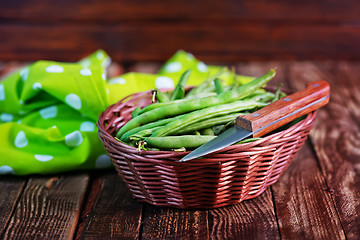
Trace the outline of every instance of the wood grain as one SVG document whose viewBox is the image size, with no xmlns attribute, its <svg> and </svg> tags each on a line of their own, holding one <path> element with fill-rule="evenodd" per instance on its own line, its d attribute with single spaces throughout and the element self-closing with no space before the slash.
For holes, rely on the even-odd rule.
<svg viewBox="0 0 360 240">
<path fill-rule="evenodd" d="M 83 219 L 77 233 L 77 239 L 137 239 L 139 234 L 142 210 L 142 205 L 132 198 L 130 193 L 121 179 L 113 170 L 111 172 L 101 175 L 94 180 L 87 204 L 86 205 L 83 214 Z"/>
<path fill-rule="evenodd" d="M 153 206 L 146 204 L 143 218 L 142 239 L 201 239 L 208 239 L 207 212 L 206 210 L 184 210 L 172 208 L 161 208 Z"/>
<path fill-rule="evenodd" d="M 357 45 L 360 38 L 359 14 L 360 10 L 360 3 L 355 0 L 340 1 L 328 0 L 317 1 L 305 0 L 300 2 L 281 0 L 275 2 L 266 0 L 248 1 L 227 0 L 223 1 L 210 0 L 205 3 L 199 0 L 185 3 L 179 0 L 166 2 L 158 0 L 152 1 L 135 0 L 130 2 L 113 0 L 106 1 L 96 0 L 89 1 L 79 0 L 75 1 L 65 0 L 60 2 L 41 0 L 0 1 L 0 33 L 1 37 L 0 60 L 34 60 L 47 59 L 65 61 L 74 61 L 100 48 L 104 49 L 112 55 L 115 60 L 123 62 L 148 61 L 166 61 L 177 49 L 183 49 L 191 52 L 205 61 L 228 61 L 290 59 L 360 59 L 360 51 Z"/>
<path fill-rule="evenodd" d="M 347 238 L 348 239 L 357 239 L 360 235 L 360 193 L 358 189 L 360 185 L 359 164 L 358 160 L 360 156 L 359 148 L 360 136 L 358 119 L 360 106 L 359 98 L 360 92 L 358 81 L 358 64 L 350 65 L 343 63 L 337 64 L 332 62 L 314 64 L 310 63 L 300 63 L 292 65 L 290 69 L 290 77 L 294 86 L 299 89 L 299 84 L 320 79 L 326 79 L 332 87 L 331 94 L 330 103 L 319 112 L 316 123 L 311 134 L 311 139 L 318 158 L 321 169 L 326 181 L 334 202 Z"/>
<path fill-rule="evenodd" d="M 360 27 L 356 25 L 348 25 L 350 26 L 315 23 L 295 25 L 288 22 L 282 22 L 270 24 L 266 22 L 212 22 L 174 22 L 162 21 L 158 22 L 148 22 L 140 24 L 130 22 L 126 24 L 116 23 L 110 25 L 92 24 L 73 24 L 69 23 L 45 24 L 35 24 L 31 25 L 19 23 L 9 25 L 0 23 L 0 33 L 2 37 L 0 48 L 0 60 L 16 60 L 31 61 L 40 60 L 75 61 L 101 48 L 108 52 L 113 59 L 120 62 L 153 61 L 165 61 L 179 49 L 183 49 L 192 53 L 203 61 L 210 62 L 223 62 L 257 60 L 287 59 L 359 59 L 360 51 L 356 44 L 360 41 Z"/>
<path fill-rule="evenodd" d="M 317 164 L 316 159 L 311 149 L 311 147 L 308 142 L 303 147 L 288 169 L 279 180 L 272 188 L 281 237 L 284 239 L 346 239 L 340 220 L 332 200 L 331 194 L 327 186 L 324 178 Z"/>
<path fill-rule="evenodd" d="M 77 175 L 70 175 L 47 177 L 35 177 L 30 179 L 18 203 L 4 235 L 2 239 L 69 239 L 73 237 L 76 227 L 89 178 L 87 174 L 79 174 Z"/>
<path fill-rule="evenodd" d="M 142 0 L 124 1 L 111 0 L 105 1 L 98 0 L 86 1 L 77 0 L 79 1 L 64 0 L 60 2 L 55 1 L 37 0 L 35 5 L 33 1 L 27 0 L 16 0 L 12 1 L 0 1 L 0 20 L 5 21 L 52 22 L 65 21 L 83 21 L 107 23 L 116 21 L 143 20 L 170 20 L 174 19 L 185 20 L 221 20 L 225 19 L 234 20 L 242 19 L 252 21 L 259 19 L 264 21 L 275 20 L 320 21 L 348 21 L 357 20 L 360 9 L 360 5 L 358 1 L 354 0 L 342 1 L 334 1 L 324 0 L 315 2 L 310 0 L 305 0 L 300 2 L 281 0 L 275 2 L 266 0 L 250 1 L 225 0 L 221 1 L 210 0 L 205 3 L 200 0 L 189 1 L 185 5 L 183 1 L 177 0 L 166 2 L 159 0 L 148 2 Z"/>
<path fill-rule="evenodd" d="M 23 190 L 26 183 L 26 178 L 21 178 L 9 176 L 1 176 L 0 179 L 0 188 L 3 194 L 0 194 L 0 239 L 10 219 L 15 208 L 19 198 Z"/>
<path fill-rule="evenodd" d="M 244 201 L 238 204 L 232 205 L 217 209 L 209 210 L 209 225 L 210 239 L 280 239 L 277 222 L 276 218 L 270 189 L 267 189 L 265 192 L 256 198 Z"/>
</svg>

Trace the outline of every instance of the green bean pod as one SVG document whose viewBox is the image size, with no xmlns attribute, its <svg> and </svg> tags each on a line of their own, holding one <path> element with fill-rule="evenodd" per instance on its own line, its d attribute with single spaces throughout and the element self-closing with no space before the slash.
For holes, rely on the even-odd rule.
<svg viewBox="0 0 360 240">
<path fill-rule="evenodd" d="M 187 70 L 182 74 L 178 83 L 172 93 L 170 97 L 170 100 L 182 99 L 184 97 L 185 93 L 185 87 L 186 83 L 190 76 L 191 72 L 191 70 Z"/>
<path fill-rule="evenodd" d="M 182 135 L 181 136 L 177 136 L 155 137 L 151 137 L 145 138 L 145 142 L 150 146 L 162 149 L 178 149 L 183 147 L 188 148 L 194 148 L 198 147 L 215 138 L 216 138 L 216 136 L 204 135 Z"/>
<path fill-rule="evenodd" d="M 217 77 L 214 81 L 215 89 L 216 89 L 216 93 L 219 94 L 223 92 L 224 92 L 224 86 L 220 79 L 218 78 Z"/>
<path fill-rule="evenodd" d="M 139 113 L 141 109 L 140 107 L 137 107 L 132 111 L 131 116 L 132 114 L 132 118 L 136 117 Z"/>
<path fill-rule="evenodd" d="M 272 69 L 264 75 L 248 83 L 237 88 L 237 89 L 224 92 L 217 96 L 213 96 L 196 99 L 189 99 L 191 100 L 176 103 L 157 108 L 139 115 L 128 122 L 117 132 L 117 137 L 121 137 L 124 133 L 132 129 L 141 125 L 161 119 L 176 115 L 182 114 L 188 112 L 205 108 L 216 105 L 232 102 L 246 97 L 250 95 L 269 81 L 275 76 L 275 70 Z"/>
<path fill-rule="evenodd" d="M 204 80 L 201 84 L 194 88 L 190 90 L 188 94 L 187 93 L 186 98 L 191 97 L 197 96 L 202 93 L 207 92 L 210 90 L 212 91 L 214 89 L 211 83 L 222 74 L 226 72 L 227 68 L 225 67 L 220 70 L 220 71 Z"/>
<path fill-rule="evenodd" d="M 201 135 L 206 135 L 215 136 L 215 134 L 212 128 L 210 126 L 209 128 L 205 128 L 200 131 Z"/>
<path fill-rule="evenodd" d="M 126 132 L 120 137 L 117 135 L 116 137 L 120 139 L 120 140 L 124 142 L 128 142 L 129 141 L 129 137 L 141 131 L 146 129 L 150 129 L 159 126 L 164 126 L 168 123 L 177 119 L 178 118 L 180 118 L 180 116 L 175 116 L 177 117 L 162 119 L 152 122 L 139 126 L 130 130 Z"/>
<path fill-rule="evenodd" d="M 163 103 L 168 102 L 170 101 L 169 96 L 165 93 L 159 90 L 159 89 L 155 89 L 157 90 L 156 95 L 156 100 L 157 98 L 158 102 Z"/>
<path fill-rule="evenodd" d="M 188 113 L 183 115 L 178 119 L 170 122 L 163 127 L 155 131 L 151 136 L 154 137 L 159 137 L 164 136 L 171 135 L 183 128 L 191 124 L 194 124 L 203 120 L 209 119 L 215 117 L 227 114 L 246 110 L 250 110 L 256 107 L 262 107 L 268 105 L 265 103 L 253 101 L 244 101 L 240 100 L 227 104 L 217 105 Z"/>
<path fill-rule="evenodd" d="M 193 124 L 191 124 L 185 127 L 180 129 L 174 133 L 173 134 L 179 135 L 203 129 L 210 128 L 217 125 L 225 124 L 231 121 L 237 119 L 235 118 L 243 113 L 237 112 L 236 113 L 226 114 L 226 115 L 208 119 L 204 120 L 200 122 L 197 122 Z M 245 112 L 242 114 L 246 114 Z"/>
</svg>

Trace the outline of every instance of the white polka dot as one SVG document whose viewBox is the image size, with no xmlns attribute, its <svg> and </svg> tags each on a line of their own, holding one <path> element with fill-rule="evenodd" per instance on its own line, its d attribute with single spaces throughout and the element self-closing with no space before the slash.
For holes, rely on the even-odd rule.
<svg viewBox="0 0 360 240">
<path fill-rule="evenodd" d="M 64 69 L 62 66 L 56 65 L 52 65 L 48 66 L 45 70 L 46 72 L 53 73 L 61 73 L 65 70 Z"/>
<path fill-rule="evenodd" d="M 111 160 L 109 156 L 105 154 L 103 154 L 99 156 L 96 160 L 96 168 L 107 168 L 111 166 L 112 164 Z"/>
<path fill-rule="evenodd" d="M 163 76 L 159 76 L 161 77 L 156 78 L 155 82 L 155 86 L 160 89 L 161 88 L 174 88 L 174 83 L 172 79 L 168 77 Z"/>
<path fill-rule="evenodd" d="M 93 132 L 95 129 L 95 123 L 94 123 L 90 121 L 86 121 L 82 123 L 81 123 L 80 127 L 80 131 L 89 132 Z"/>
<path fill-rule="evenodd" d="M 5 165 L 1 166 L 0 167 L 0 174 L 15 174 L 14 170 L 9 166 Z"/>
<path fill-rule="evenodd" d="M 105 80 L 106 80 L 106 73 L 102 73 L 102 79 Z"/>
<path fill-rule="evenodd" d="M 26 81 L 28 77 L 29 72 L 29 68 L 27 67 L 22 69 L 21 69 L 19 73 L 23 81 Z"/>
<path fill-rule="evenodd" d="M 84 76 L 90 76 L 92 73 L 90 69 L 89 68 L 85 68 L 80 70 L 80 74 Z"/>
<path fill-rule="evenodd" d="M 43 119 L 47 119 L 56 117 L 58 110 L 56 106 L 49 106 L 51 107 L 44 108 L 39 111 L 40 114 Z"/>
<path fill-rule="evenodd" d="M 81 63 L 79 64 L 85 67 L 89 67 L 91 65 L 91 61 L 89 59 L 86 59 L 82 60 L 78 63 Z"/>
<path fill-rule="evenodd" d="M 109 90 L 110 89 L 106 88 L 106 92 L 109 96 L 110 92 L 109 94 Z"/>
<path fill-rule="evenodd" d="M 103 52 L 102 51 L 98 51 L 96 55 L 96 57 L 100 60 L 102 60 L 104 57 L 105 56 Z"/>
<path fill-rule="evenodd" d="M 73 93 L 69 94 L 68 94 L 65 99 L 66 103 L 75 109 L 79 110 L 81 107 L 81 100 L 79 96 Z"/>
<path fill-rule="evenodd" d="M 190 61 L 194 59 L 195 58 L 193 54 L 189 53 L 187 53 L 186 58 Z"/>
<path fill-rule="evenodd" d="M 20 118 L 17 122 L 18 124 L 22 124 L 20 123 L 22 122 Z"/>
<path fill-rule="evenodd" d="M 207 71 L 207 67 L 205 63 L 201 62 L 200 61 L 197 65 L 197 69 L 201 72 L 206 72 Z"/>
<path fill-rule="evenodd" d="M 37 161 L 45 162 L 49 161 L 53 159 L 53 156 L 49 155 L 45 155 L 35 154 L 35 159 L 39 160 Z"/>
<path fill-rule="evenodd" d="M 28 145 L 28 141 L 25 135 L 24 131 L 20 131 L 17 135 L 15 139 L 15 142 L 14 143 L 16 147 L 21 148 L 26 147 Z"/>
<path fill-rule="evenodd" d="M 175 72 L 179 72 L 182 68 L 182 64 L 179 62 L 174 62 L 167 64 L 165 67 L 165 71 L 171 73 Z"/>
<path fill-rule="evenodd" d="M 126 82 L 126 80 L 124 78 L 120 77 L 116 78 L 114 78 L 108 81 L 108 84 L 112 85 L 115 84 L 125 84 Z"/>
<path fill-rule="evenodd" d="M 1 121 L 5 122 L 9 122 L 13 120 L 13 115 L 8 113 L 2 113 L 1 115 L 0 113 L 0 117 Z"/>
<path fill-rule="evenodd" d="M 83 139 L 83 138 L 80 132 L 79 131 L 75 131 L 65 136 L 65 141 L 67 146 L 71 147 L 75 147 L 80 145 L 82 143 Z"/>
<path fill-rule="evenodd" d="M 24 101 L 23 100 L 19 100 L 20 105 L 24 105 Z"/>
<path fill-rule="evenodd" d="M 0 101 L 6 100 L 5 99 L 5 89 L 3 84 L 0 84 Z"/>
<path fill-rule="evenodd" d="M 43 88 L 42 87 L 41 83 L 37 82 L 35 82 L 32 87 L 35 91 L 36 90 Z"/>
</svg>

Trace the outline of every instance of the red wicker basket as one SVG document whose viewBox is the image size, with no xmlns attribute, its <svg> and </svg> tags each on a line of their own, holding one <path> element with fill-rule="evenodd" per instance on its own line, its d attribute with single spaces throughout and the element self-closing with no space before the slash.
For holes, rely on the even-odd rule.
<svg viewBox="0 0 360 240">
<path fill-rule="evenodd" d="M 312 112 L 303 120 L 285 130 L 280 131 L 252 142 L 230 146 L 216 153 L 210 154 L 202 159 L 197 159 L 187 162 L 176 162 L 189 152 L 159 151 L 143 151 L 139 152 L 137 148 L 132 147 L 118 141 L 113 137 L 118 129 L 130 120 L 132 110 L 139 106 L 143 107 L 151 103 L 151 92 L 144 92 L 131 95 L 106 109 L 100 116 L 97 124 L 99 131 L 99 136 L 117 171 L 127 185 L 133 196 L 140 201 L 163 207 L 173 207 L 186 209 L 193 208 L 215 208 L 237 203 L 258 196 L 270 185 L 276 182 L 280 176 L 284 172 L 304 143 L 313 125 L 316 113 Z"/>
</svg>

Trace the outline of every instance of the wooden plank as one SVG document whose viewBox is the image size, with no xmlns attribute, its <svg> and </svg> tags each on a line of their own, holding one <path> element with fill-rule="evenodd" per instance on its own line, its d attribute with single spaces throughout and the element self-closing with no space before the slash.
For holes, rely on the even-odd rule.
<svg viewBox="0 0 360 240">
<path fill-rule="evenodd" d="M 142 211 L 142 204 L 133 199 L 129 191 L 119 176 L 113 171 L 103 174 L 102 174 L 95 178 L 91 191 L 89 199 L 83 213 L 83 221 L 80 225 L 77 234 L 77 239 L 137 239 L 139 235 Z"/>
<path fill-rule="evenodd" d="M 159 0 L 148 2 L 142 0 L 124 1 L 109 0 L 104 2 L 100 0 L 85 1 L 78 1 L 64 0 L 60 2 L 54 1 L 36 0 L 36 2 L 27 0 L 18 0 L 14 1 L 0 1 L 0 19 L 4 21 L 41 21 L 45 22 L 62 21 L 81 21 L 104 22 L 111 22 L 125 20 L 165 20 L 176 19 L 197 20 L 201 19 L 212 20 L 220 20 L 225 19 L 234 20 L 238 19 L 267 21 L 272 20 L 300 20 L 323 21 L 342 21 L 359 20 L 358 14 L 360 10 L 360 6 L 359 2 L 355 0 L 341 1 L 317 1 L 305 0 L 300 2 L 281 0 L 275 2 L 265 0 L 249 1 L 226 0 L 222 1 L 208 0 L 205 5 L 201 0 L 188 1 L 185 5 L 183 1 L 178 0 L 166 2 Z"/>
<path fill-rule="evenodd" d="M 208 62 L 220 62 L 281 59 L 326 59 L 330 58 L 345 59 L 359 59 L 360 50 L 357 46 L 360 41 L 360 27 L 356 25 L 306 24 L 275 23 L 270 25 L 263 22 L 215 22 L 210 24 L 206 22 L 195 22 L 190 24 L 185 22 L 164 22 L 152 22 L 141 24 L 134 23 L 105 25 L 73 24 L 68 23 L 60 24 L 0 24 L 0 31 L 2 38 L 2 43 L 0 47 L 0 55 L 3 60 L 18 60 L 33 61 L 41 59 L 47 59 L 63 61 L 75 61 L 100 48 L 106 50 L 115 61 L 124 62 L 149 61 L 165 61 L 178 49 L 189 51 L 202 60 Z"/>
<path fill-rule="evenodd" d="M 145 208 L 143 219 L 142 238 L 143 239 L 208 239 L 207 212 L 206 210 L 186 210 L 171 208 L 163 208 L 152 206 L 147 204 Z"/>
<path fill-rule="evenodd" d="M 293 162 L 277 183 L 271 187 L 275 204 L 280 233 L 281 237 L 287 239 L 297 239 L 301 238 L 312 239 L 342 239 L 345 237 L 335 208 L 332 202 L 330 194 L 326 191 L 326 183 L 308 144 L 299 152 L 299 156 Z M 270 62 L 268 63 L 250 63 L 246 72 L 247 74 L 254 75 L 259 72 L 264 72 L 274 66 L 277 70 L 277 75 L 269 84 L 274 84 L 283 83 L 286 88 L 291 89 L 292 78 L 289 85 L 289 78 L 288 73 L 291 63 L 277 62 Z M 298 89 L 303 89 L 306 85 L 303 83 Z"/>
<path fill-rule="evenodd" d="M 347 239 L 357 239 L 360 235 L 360 193 L 359 188 L 360 184 L 359 165 L 358 160 L 360 156 L 359 147 L 359 120 L 358 120 L 360 105 L 359 98 L 360 92 L 358 76 L 358 70 L 359 64 L 351 65 L 344 63 L 338 65 L 332 62 L 324 63 L 315 65 L 311 63 L 306 62 L 291 65 L 290 72 L 290 78 L 294 86 L 298 88 L 306 82 L 324 79 L 328 81 L 332 87 L 330 101 L 327 107 L 322 109 L 317 116 L 317 120 L 311 135 L 312 142 L 319 160 L 319 164 L 328 186 L 327 190 L 330 192 L 340 218 Z"/>
<path fill-rule="evenodd" d="M 1 176 L 0 179 L 0 188 L 3 193 L 6 193 L 0 195 L 0 239 L 9 221 L 18 201 L 19 197 L 21 194 L 27 181 L 26 178 L 9 176 Z"/>
<path fill-rule="evenodd" d="M 67 175 L 47 177 L 35 177 L 30 179 L 25 189 L 3 236 L 3 239 L 36 239 L 40 238 L 45 239 L 69 239 L 73 237 L 76 227 L 82 204 L 89 179 L 88 174 L 79 174 L 77 175 Z"/>
<path fill-rule="evenodd" d="M 274 208 L 272 200 L 272 195 L 269 187 L 265 192 L 256 198 L 244 201 L 238 204 L 232 205 L 217 209 L 209 210 L 209 225 L 210 239 L 280 239 Z"/>
<path fill-rule="evenodd" d="M 345 235 L 331 197 L 331 193 L 327 190 L 327 186 L 324 178 L 318 166 L 314 155 L 309 144 L 305 144 L 300 151 L 290 166 L 277 183 L 272 186 L 277 215 L 281 237 L 285 239 L 346 239 Z"/>
</svg>

